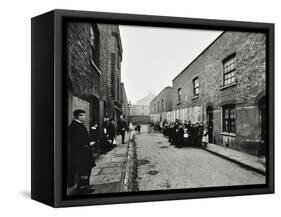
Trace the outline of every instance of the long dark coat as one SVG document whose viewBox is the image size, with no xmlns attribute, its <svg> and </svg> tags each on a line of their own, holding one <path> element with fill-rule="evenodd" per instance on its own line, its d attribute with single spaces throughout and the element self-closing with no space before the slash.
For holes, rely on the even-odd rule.
<svg viewBox="0 0 281 217">
<path fill-rule="evenodd" d="M 99 128 L 94 129 L 92 126 L 90 129 L 90 141 L 93 142 L 97 142 L 99 139 Z"/>
<path fill-rule="evenodd" d="M 94 164 L 94 163 L 91 151 L 89 147 L 90 141 L 87 129 L 86 128 L 83 124 L 73 120 L 69 128 L 68 137 L 69 135 L 69 141 L 70 165 L 71 163 L 70 168 L 71 172 L 77 174 L 81 176 L 87 176 L 89 175 Z"/>
<path fill-rule="evenodd" d="M 110 122 L 107 128 L 107 132 L 109 137 L 109 139 L 114 139 L 116 135 L 116 128 L 115 124 Z"/>
<path fill-rule="evenodd" d="M 125 132 L 128 128 L 127 124 L 123 119 L 119 124 L 119 131 L 121 135 L 125 135 Z"/>
<path fill-rule="evenodd" d="M 179 128 L 176 134 L 176 142 L 175 143 L 177 147 L 182 147 L 183 146 L 184 138 L 184 132 L 183 128 Z"/>
</svg>

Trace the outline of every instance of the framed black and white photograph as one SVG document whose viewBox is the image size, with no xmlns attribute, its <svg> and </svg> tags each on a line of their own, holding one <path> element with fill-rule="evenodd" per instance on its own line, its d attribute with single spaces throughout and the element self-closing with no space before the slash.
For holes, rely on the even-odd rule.
<svg viewBox="0 0 281 217">
<path fill-rule="evenodd" d="M 180 199 L 270 193 L 274 190 L 274 24 L 257 23 L 121 14 L 56 10 L 32 19 L 32 27 L 32 109 L 33 124 L 32 151 L 32 198 L 56 207 L 98 204 Z M 48 185 L 44 190 L 40 187 L 44 183 Z M 42 141 L 43 132 L 46 139 Z M 44 151 L 44 156 L 38 154 Z"/>
</svg>

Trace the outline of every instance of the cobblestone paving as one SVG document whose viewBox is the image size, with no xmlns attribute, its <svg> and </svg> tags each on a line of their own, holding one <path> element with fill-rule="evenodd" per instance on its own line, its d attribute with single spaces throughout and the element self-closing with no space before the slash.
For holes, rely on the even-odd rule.
<svg viewBox="0 0 281 217">
<path fill-rule="evenodd" d="M 163 135 L 159 133 L 150 133 L 152 134 L 143 133 L 136 136 L 135 141 L 136 141 L 138 164 L 138 186 L 140 191 L 185 188 L 211 187 L 218 186 L 228 186 L 241 185 L 262 184 L 266 183 L 265 176 L 243 168 L 233 163 L 198 148 L 186 147 L 178 149 L 171 145 Z"/>
</svg>

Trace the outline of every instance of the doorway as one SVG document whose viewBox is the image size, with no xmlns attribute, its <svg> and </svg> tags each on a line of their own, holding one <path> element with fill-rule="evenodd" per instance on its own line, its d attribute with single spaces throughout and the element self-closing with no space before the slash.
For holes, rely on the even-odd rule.
<svg viewBox="0 0 281 217">
<path fill-rule="evenodd" d="M 213 143 L 213 108 L 210 104 L 209 106 L 208 104 L 206 112 L 207 114 L 207 125 L 208 131 L 209 143 Z"/>
<path fill-rule="evenodd" d="M 97 97 L 93 96 L 91 96 L 91 124 L 95 123 L 99 124 L 100 117 L 99 110 L 99 99 Z"/>
</svg>

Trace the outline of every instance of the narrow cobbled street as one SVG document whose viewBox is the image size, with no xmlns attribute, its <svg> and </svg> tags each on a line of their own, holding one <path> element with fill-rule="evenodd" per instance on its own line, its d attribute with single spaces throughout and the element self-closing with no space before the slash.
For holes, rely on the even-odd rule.
<svg viewBox="0 0 281 217">
<path fill-rule="evenodd" d="M 261 184 L 264 184 L 266 180 L 265 176 L 241 167 L 238 165 L 199 148 L 190 147 L 176 148 L 169 143 L 167 138 L 160 133 L 148 133 L 144 131 L 135 136 L 135 140 L 137 153 L 138 171 L 138 177 L 137 179 L 139 191 L 158 190 L 170 189 L 189 188 L 224 186 Z"/>
</svg>

